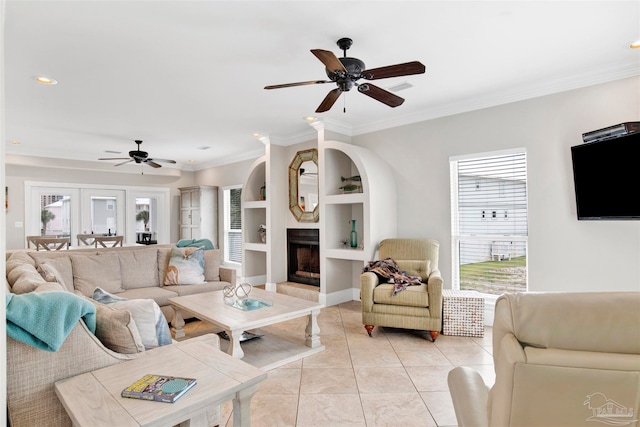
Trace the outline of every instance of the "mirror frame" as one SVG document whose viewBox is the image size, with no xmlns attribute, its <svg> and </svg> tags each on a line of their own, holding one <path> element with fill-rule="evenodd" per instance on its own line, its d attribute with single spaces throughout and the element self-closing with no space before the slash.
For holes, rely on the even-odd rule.
<svg viewBox="0 0 640 427">
<path fill-rule="evenodd" d="M 298 191 L 298 183 L 299 167 L 306 161 L 312 161 L 318 166 L 318 150 L 314 148 L 297 152 L 290 164 L 288 169 L 289 181 L 289 209 L 298 222 L 319 222 L 319 202 L 312 212 L 303 211 L 298 203 L 299 198 Z"/>
</svg>

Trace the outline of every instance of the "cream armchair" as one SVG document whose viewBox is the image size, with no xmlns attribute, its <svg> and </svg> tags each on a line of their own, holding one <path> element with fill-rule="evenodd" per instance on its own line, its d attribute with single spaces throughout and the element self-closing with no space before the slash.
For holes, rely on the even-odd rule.
<svg viewBox="0 0 640 427">
<path fill-rule="evenodd" d="M 442 328 L 442 278 L 438 266 L 439 244 L 436 240 L 428 239 L 408 239 L 395 238 L 382 240 L 379 246 L 379 259 L 392 258 L 402 270 L 406 270 L 409 275 L 422 277 L 422 284 L 410 287 L 393 296 L 394 284 L 379 283 L 378 275 L 371 272 L 362 273 L 361 280 L 362 320 L 370 337 L 375 326 L 422 330 L 428 331 L 435 342 Z"/>
<path fill-rule="evenodd" d="M 578 426 L 613 425 L 638 426 L 640 406 L 640 293 L 608 293 L 568 293 L 506 294 L 497 299 L 493 332 L 493 350 L 496 378 L 495 385 L 489 390 L 478 373 L 469 367 L 458 367 L 449 372 L 448 383 L 459 427 L 472 426 Z"/>
</svg>

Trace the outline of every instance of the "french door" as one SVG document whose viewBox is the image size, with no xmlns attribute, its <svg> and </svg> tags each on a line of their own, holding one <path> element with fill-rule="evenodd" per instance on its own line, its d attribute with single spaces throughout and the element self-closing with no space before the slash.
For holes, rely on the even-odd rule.
<svg viewBox="0 0 640 427">
<path fill-rule="evenodd" d="M 167 243 L 171 242 L 170 231 L 170 192 L 168 188 L 143 187 L 113 187 L 105 185 L 85 185 L 62 183 L 30 182 L 25 183 L 25 236 L 54 235 L 58 237 L 69 237 L 71 245 L 77 245 L 77 234 L 104 234 L 123 235 L 125 243 L 133 243 L 145 241 L 154 241 L 158 243 Z"/>
</svg>

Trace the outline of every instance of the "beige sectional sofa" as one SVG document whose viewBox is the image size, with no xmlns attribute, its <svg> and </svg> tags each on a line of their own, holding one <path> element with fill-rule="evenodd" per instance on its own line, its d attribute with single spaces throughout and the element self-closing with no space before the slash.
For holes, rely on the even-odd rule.
<svg viewBox="0 0 640 427">
<path fill-rule="evenodd" d="M 68 250 L 47 252 L 43 251 L 15 251 L 7 253 L 7 281 L 10 292 L 18 294 L 30 292 L 46 281 L 60 283 L 67 290 L 91 297 L 96 286 L 125 299 L 154 299 L 169 322 L 175 312 L 167 300 L 172 297 L 219 290 L 236 281 L 236 269 L 221 267 L 221 250 L 217 249 L 204 251 L 205 269 L 204 273 L 206 282 L 201 284 L 164 286 L 164 281 L 172 245 L 152 245 L 115 248 Z M 55 274 L 47 276 L 42 270 L 48 265 L 53 266 Z"/>
<path fill-rule="evenodd" d="M 164 286 L 164 280 L 172 245 L 154 245 L 154 246 L 42 252 L 20 250 L 7 253 L 6 272 L 7 291 L 17 295 L 31 293 L 66 291 L 91 297 L 95 288 L 99 287 L 117 296 L 128 300 L 153 299 L 159 306 L 165 318 L 170 321 L 174 312 L 167 300 L 171 297 L 218 290 L 236 281 L 235 270 L 220 267 L 220 250 L 205 251 L 205 282 L 198 284 Z M 82 320 L 78 321 L 57 351 L 53 352 L 38 349 L 7 336 L 7 400 L 8 418 L 12 427 L 41 425 L 54 426 L 70 426 L 71 422 L 55 394 L 53 385 L 56 381 L 143 356 L 147 353 L 132 312 L 93 302 L 96 307 L 96 330 L 93 334 Z M 219 424 L 220 415 L 219 407 L 207 412 L 208 426 Z M 219 345 L 218 336 L 207 335 L 196 339 L 205 339 Z"/>
</svg>

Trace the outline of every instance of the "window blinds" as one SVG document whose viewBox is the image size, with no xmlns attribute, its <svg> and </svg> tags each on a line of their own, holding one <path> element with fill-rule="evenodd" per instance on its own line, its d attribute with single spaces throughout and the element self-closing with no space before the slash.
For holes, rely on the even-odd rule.
<svg viewBox="0 0 640 427">
<path fill-rule="evenodd" d="M 454 281 L 458 284 L 460 289 L 471 289 L 491 294 L 526 290 L 526 258 L 528 226 L 527 221 L 527 186 L 526 155 L 525 151 L 500 155 L 492 155 L 461 159 L 452 161 L 452 214 L 454 273 Z"/>
</svg>

